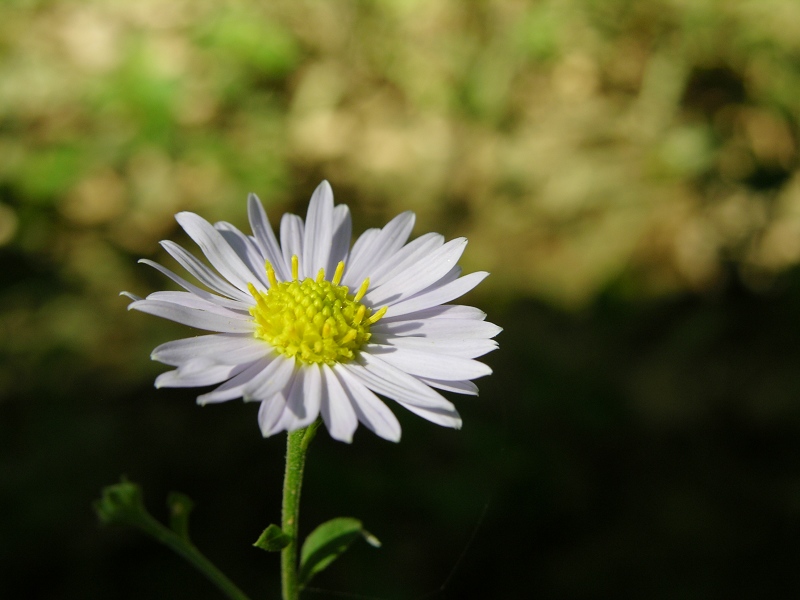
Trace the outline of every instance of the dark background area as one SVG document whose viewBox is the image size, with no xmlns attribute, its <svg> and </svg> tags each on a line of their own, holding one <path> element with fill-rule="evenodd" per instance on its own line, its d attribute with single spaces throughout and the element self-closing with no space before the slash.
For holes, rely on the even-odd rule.
<svg viewBox="0 0 800 600">
<path fill-rule="evenodd" d="M 796 565 L 800 550 L 798 463 L 798 306 L 800 275 L 787 274 L 780 296 L 767 298 L 734 288 L 715 298 L 684 297 L 634 304 L 603 298 L 579 315 L 560 313 L 531 300 L 511 302 L 494 313 L 502 326 L 501 349 L 488 358 L 496 373 L 482 383 L 482 397 L 457 399 L 465 424 L 462 432 L 445 431 L 404 413 L 400 417 L 405 432 L 399 445 L 388 444 L 362 429 L 349 447 L 320 434 L 312 446 L 303 497 L 302 523 L 306 533 L 318 522 L 340 515 L 358 516 L 385 545 L 378 550 L 359 543 L 313 583 L 319 589 L 378 598 L 675 597 L 786 597 L 800 590 Z M 255 407 L 233 404 L 196 409 L 191 391 L 152 391 L 148 384 L 120 391 L 113 373 L 80 369 L 63 356 L 52 356 L 48 368 L 70 374 L 57 390 L 34 380 L 16 402 L 3 405 L 4 483 L 3 586 L 29 597 L 64 598 L 219 597 L 189 566 L 139 533 L 121 528 L 100 529 L 88 503 L 122 472 L 144 486 L 147 505 L 158 518 L 166 519 L 165 494 L 176 488 L 196 500 L 192 531 L 197 544 L 254 597 L 277 597 L 277 557 L 251 547 L 261 528 L 279 519 L 284 436 L 262 441 L 255 426 Z M 308 597 L 339 597 L 331 593 L 307 593 Z"/>
<path fill-rule="evenodd" d="M 279 598 L 278 558 L 251 546 L 266 525 L 278 521 L 285 437 L 260 438 L 255 407 L 237 402 L 198 408 L 195 390 L 154 390 L 153 379 L 166 368 L 148 360 L 155 345 L 194 333 L 187 328 L 126 310 L 122 290 L 144 295 L 171 285 L 135 260 L 144 256 L 174 267 L 157 243 L 166 238 L 193 247 L 172 218 L 181 209 L 246 228 L 246 193 L 260 194 L 274 225 L 285 211 L 304 214 L 309 195 L 323 177 L 353 212 L 356 234 L 408 209 L 418 213 L 414 236 L 430 231 L 471 240 L 462 262 L 466 272 L 486 269 L 493 274 L 466 299 L 503 327 L 479 398 L 454 397 L 465 424 L 460 432 L 439 428 L 397 408 L 404 439 L 392 445 L 360 427 L 351 446 L 333 441 L 321 430 L 310 451 L 301 515 L 303 533 L 333 516 L 359 517 L 384 546 L 355 545 L 315 581 L 305 597 L 415 600 L 446 598 L 785 598 L 800 594 L 800 179 L 797 150 L 800 118 L 800 5 L 793 0 L 688 3 L 572 0 L 272 2 L 9 0 L 0 4 L 0 596 L 49 599 L 220 598 L 220 594 L 180 559 L 134 530 L 100 526 L 90 503 L 122 475 L 142 485 L 150 512 L 165 521 L 167 494 L 174 489 L 193 497 L 192 538 L 201 549 L 253 598 Z"/>
</svg>

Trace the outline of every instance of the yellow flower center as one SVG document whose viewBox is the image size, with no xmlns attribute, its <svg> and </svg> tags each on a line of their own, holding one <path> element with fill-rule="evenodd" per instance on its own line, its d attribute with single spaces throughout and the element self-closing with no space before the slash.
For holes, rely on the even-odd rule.
<svg viewBox="0 0 800 600">
<path fill-rule="evenodd" d="M 344 263 L 340 261 L 331 281 L 326 281 L 324 269 L 320 269 L 316 279 L 307 278 L 302 281 L 298 281 L 298 257 L 292 256 L 292 281 L 278 282 L 272 265 L 267 261 L 266 270 L 270 288 L 266 291 L 259 291 L 250 283 L 247 287 L 257 303 L 249 310 L 257 325 L 255 336 L 266 341 L 281 353 L 305 363 L 325 363 L 329 365 L 353 360 L 360 348 L 368 342 L 371 336 L 369 328 L 385 314 L 387 307 L 382 308 L 374 313 L 360 302 L 369 287 L 369 279 L 365 280 L 355 295 L 350 294 L 347 286 L 339 285 L 344 269 Z"/>
</svg>

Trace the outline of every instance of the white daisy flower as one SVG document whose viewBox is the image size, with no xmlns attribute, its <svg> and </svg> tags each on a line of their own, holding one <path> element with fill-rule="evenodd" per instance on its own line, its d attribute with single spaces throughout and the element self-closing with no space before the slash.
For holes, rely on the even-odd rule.
<svg viewBox="0 0 800 600">
<path fill-rule="evenodd" d="M 178 368 L 158 376 L 155 387 L 195 387 L 222 384 L 196 399 L 202 405 L 241 398 L 262 403 L 257 417 L 264 437 L 310 425 L 320 414 L 333 438 L 350 443 L 359 421 L 386 440 L 399 441 L 401 429 L 395 416 L 376 394 L 391 399 L 412 412 L 436 424 L 459 429 L 462 422 L 453 404 L 433 388 L 477 396 L 473 379 L 490 374 L 492 369 L 475 359 L 497 348 L 494 338 L 502 329 L 485 321 L 485 313 L 473 307 L 445 304 L 469 291 L 489 274 L 479 271 L 462 277 L 457 263 L 467 243 L 463 237 L 446 243 L 440 234 L 428 233 L 406 244 L 416 219 L 413 212 L 402 213 L 382 228 L 364 231 L 350 250 L 351 220 L 347 205 L 334 206 L 332 189 L 325 180 L 313 193 L 305 222 L 294 214 L 283 215 L 278 242 L 259 199 L 251 193 L 247 204 L 253 235 L 247 235 L 225 221 L 213 225 L 192 212 L 177 213 L 176 220 L 201 249 L 215 271 L 173 241 L 162 241 L 163 248 L 207 289 L 200 288 L 161 265 L 145 259 L 140 261 L 157 269 L 187 291 L 158 291 L 143 299 L 123 291 L 133 301 L 128 307 L 214 333 L 165 343 L 153 350 L 152 359 Z"/>
</svg>

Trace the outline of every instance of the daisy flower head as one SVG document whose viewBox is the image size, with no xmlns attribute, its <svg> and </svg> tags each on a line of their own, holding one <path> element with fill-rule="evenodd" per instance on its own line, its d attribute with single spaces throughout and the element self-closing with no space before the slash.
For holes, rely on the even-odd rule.
<svg viewBox="0 0 800 600">
<path fill-rule="evenodd" d="M 447 242 L 438 233 L 429 233 L 407 242 L 415 221 L 414 212 L 401 213 L 381 229 L 368 229 L 351 246 L 351 219 L 347 205 L 334 206 L 332 187 L 324 180 L 312 194 L 305 222 L 298 215 L 284 214 L 277 239 L 259 199 L 251 193 L 247 208 L 253 235 L 245 234 L 228 222 L 210 223 L 192 212 L 177 213 L 176 220 L 204 254 L 211 268 L 172 240 L 160 244 L 203 288 L 147 258 L 140 260 L 173 280 L 185 291 L 158 291 L 144 299 L 123 291 L 133 301 L 128 307 L 213 333 L 168 342 L 155 348 L 151 358 L 177 368 L 157 376 L 156 387 L 184 387 L 219 386 L 197 398 L 200 405 L 238 399 L 260 402 L 258 420 L 263 436 L 306 427 L 321 416 L 332 438 L 350 442 L 359 421 L 384 439 L 399 441 L 401 425 L 379 395 L 434 423 L 458 429 L 462 422 L 454 405 L 436 390 L 478 395 L 473 379 L 492 373 L 490 368 L 475 359 L 495 349 L 499 327 L 484 320 L 486 315 L 475 307 L 447 304 L 477 286 L 489 273 L 477 272 L 462 277 L 458 261 L 467 243 L 463 237 Z"/>
</svg>

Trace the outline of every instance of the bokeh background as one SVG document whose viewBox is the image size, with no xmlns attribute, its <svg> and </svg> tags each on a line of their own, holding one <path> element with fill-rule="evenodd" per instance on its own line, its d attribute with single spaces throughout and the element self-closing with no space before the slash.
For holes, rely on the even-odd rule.
<svg viewBox="0 0 800 600">
<path fill-rule="evenodd" d="M 800 592 L 800 176 L 800 4 L 794 0 L 517 0 L 255 1 L 206 0 L 3 0 L 0 17 L 0 596 L 31 598 L 221 598 L 182 560 L 133 531 L 100 528 L 89 503 L 122 474 L 143 485 L 147 505 L 162 519 L 166 494 L 174 488 L 195 498 L 194 541 L 254 598 L 278 598 L 277 558 L 250 547 L 263 527 L 278 519 L 284 438 L 261 439 L 252 405 L 193 406 L 193 390 L 153 390 L 153 378 L 165 368 L 148 360 L 153 346 L 191 331 L 146 315 L 127 313 L 120 289 L 142 295 L 171 285 L 135 259 L 146 257 L 172 265 L 156 242 L 168 238 L 189 243 L 172 218 L 181 209 L 246 228 L 245 194 L 258 192 L 275 222 L 285 210 L 303 213 L 310 193 L 324 177 L 353 212 L 357 230 L 382 224 L 404 209 L 417 211 L 416 235 L 432 230 L 469 238 L 464 271 L 489 270 L 493 275 L 467 298 L 505 328 L 478 397 L 457 399 L 466 424 L 460 433 L 435 427 L 397 409 L 405 437 L 395 446 L 360 428 L 351 447 L 320 434 L 311 451 L 301 524 L 305 530 L 334 515 L 357 515 L 385 546 L 356 546 L 318 579 L 307 598 L 699 598 L 792 597 Z"/>
</svg>

